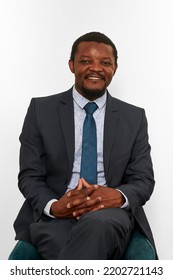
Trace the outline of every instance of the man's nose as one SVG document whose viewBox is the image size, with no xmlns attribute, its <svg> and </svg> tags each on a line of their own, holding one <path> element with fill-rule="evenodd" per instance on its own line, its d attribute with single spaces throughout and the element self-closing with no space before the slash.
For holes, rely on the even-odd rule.
<svg viewBox="0 0 173 280">
<path fill-rule="evenodd" d="M 92 62 L 92 64 L 90 66 L 90 70 L 92 71 L 99 72 L 103 71 L 103 69 L 102 65 L 98 62 Z"/>
</svg>

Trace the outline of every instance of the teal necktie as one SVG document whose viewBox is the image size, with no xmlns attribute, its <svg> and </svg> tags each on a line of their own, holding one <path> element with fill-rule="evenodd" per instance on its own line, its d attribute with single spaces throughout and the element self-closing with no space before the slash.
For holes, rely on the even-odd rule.
<svg viewBox="0 0 173 280">
<path fill-rule="evenodd" d="M 97 184 L 97 141 L 96 126 L 95 121 L 93 117 L 93 113 L 95 112 L 98 107 L 96 103 L 94 102 L 88 102 L 84 108 L 86 112 L 86 115 L 83 126 L 83 132 L 82 147 L 81 168 L 80 177 L 85 179 L 88 183 L 93 184 Z"/>
</svg>

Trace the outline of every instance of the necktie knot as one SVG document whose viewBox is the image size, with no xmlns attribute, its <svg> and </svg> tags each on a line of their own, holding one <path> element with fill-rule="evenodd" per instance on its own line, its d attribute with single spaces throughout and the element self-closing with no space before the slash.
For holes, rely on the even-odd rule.
<svg viewBox="0 0 173 280">
<path fill-rule="evenodd" d="M 96 103 L 94 102 L 88 102 L 85 106 L 84 108 L 87 114 L 93 114 L 96 110 L 98 107 Z"/>
</svg>

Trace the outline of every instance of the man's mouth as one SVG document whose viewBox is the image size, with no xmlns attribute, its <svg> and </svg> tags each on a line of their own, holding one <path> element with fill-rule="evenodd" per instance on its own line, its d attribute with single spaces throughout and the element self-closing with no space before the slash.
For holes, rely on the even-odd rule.
<svg viewBox="0 0 173 280">
<path fill-rule="evenodd" d="M 102 80 L 105 78 L 103 76 L 99 75 L 87 75 L 85 78 L 86 79 L 93 80 L 97 81 L 95 80 Z"/>
<path fill-rule="evenodd" d="M 99 77 L 90 77 L 87 79 L 92 80 L 101 80 L 103 78 Z"/>
</svg>

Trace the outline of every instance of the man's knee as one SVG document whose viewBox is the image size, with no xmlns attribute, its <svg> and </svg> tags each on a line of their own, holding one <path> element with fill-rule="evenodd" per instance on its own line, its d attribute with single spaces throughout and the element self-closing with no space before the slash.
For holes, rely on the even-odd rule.
<svg viewBox="0 0 173 280">
<path fill-rule="evenodd" d="M 109 209 L 104 209 L 99 211 L 95 211 L 85 214 L 80 218 L 79 222 L 88 229 L 91 228 L 92 232 L 95 228 L 97 231 L 99 235 L 100 228 L 103 232 L 103 230 L 109 230 L 111 229 L 117 231 L 115 230 L 126 232 L 132 227 L 132 221 L 131 221 L 129 213 L 123 209 L 117 208 L 107 208 Z"/>
</svg>

